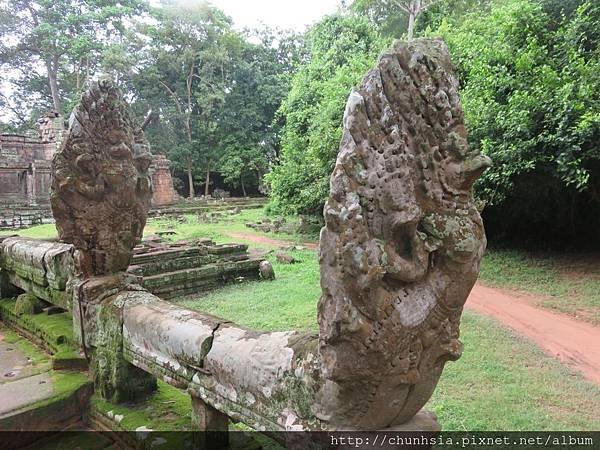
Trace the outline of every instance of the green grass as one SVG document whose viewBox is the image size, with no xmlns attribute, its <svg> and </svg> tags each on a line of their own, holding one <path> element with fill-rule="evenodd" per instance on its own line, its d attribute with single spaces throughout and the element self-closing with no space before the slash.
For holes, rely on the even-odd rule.
<svg viewBox="0 0 600 450">
<path fill-rule="evenodd" d="M 442 426 L 447 430 L 589 430 L 600 429 L 600 387 L 587 381 L 555 359 L 546 355 L 533 343 L 504 328 L 496 321 L 470 312 L 465 312 L 461 329 L 465 350 L 462 358 L 454 363 L 449 363 L 428 406 L 438 414 Z M 293 265 L 280 264 L 268 255 L 275 268 L 276 280 L 269 282 L 250 282 L 227 286 L 200 297 L 181 299 L 180 304 L 225 318 L 247 327 L 270 331 L 291 329 L 316 331 L 316 305 L 320 295 L 318 262 L 316 252 L 309 250 L 297 250 L 290 253 L 300 262 Z M 492 249 L 488 251 L 482 265 L 481 278 L 486 284 L 533 293 L 543 299 L 542 306 L 581 316 L 596 323 L 600 323 L 600 266 L 592 264 L 574 264 L 573 260 L 555 255 L 531 255 L 521 252 Z M 219 243 L 244 240 L 230 238 L 231 233 L 260 236 L 264 234 L 245 227 L 244 223 L 258 220 L 264 213 L 260 210 L 249 210 L 215 224 L 198 223 L 195 216 L 187 216 L 184 223 L 163 219 L 150 221 L 145 231 L 146 235 L 169 229 L 176 231 L 172 239 L 191 239 L 209 237 Z M 294 235 L 269 234 L 271 238 L 300 242 L 307 237 Z M 274 244 L 266 244 L 259 246 L 270 250 Z M 29 231 L 39 237 L 42 230 Z M 253 248 L 258 246 L 246 240 Z"/>
<path fill-rule="evenodd" d="M 44 224 L 25 229 L 13 230 L 0 230 L 0 236 L 13 235 L 18 235 L 24 237 L 49 240 L 50 239 L 57 239 L 58 235 L 54 224 Z"/>
<path fill-rule="evenodd" d="M 250 244 L 256 247 L 265 248 L 271 248 L 279 246 L 266 243 L 258 245 L 251 240 L 240 237 L 232 238 L 232 234 L 239 235 L 267 236 L 271 238 L 296 243 L 301 243 L 305 241 L 313 241 L 315 236 L 284 233 L 268 233 L 258 232 L 246 226 L 246 223 L 255 222 L 266 217 L 264 210 L 260 209 L 242 210 L 239 214 L 227 216 L 216 223 L 207 223 L 199 222 L 196 215 L 185 215 L 183 224 L 175 218 L 154 219 L 149 221 L 144 231 L 145 237 L 160 231 L 171 230 L 176 234 L 167 238 L 173 241 L 203 238 L 213 239 L 217 243 L 227 243 L 233 241 Z M 298 219 L 287 217 L 288 223 L 298 224 Z"/>
<path fill-rule="evenodd" d="M 472 431 L 511 430 L 579 430 L 583 431 L 600 429 L 600 387 L 584 380 L 555 359 L 546 355 L 533 343 L 498 324 L 495 320 L 467 311 L 462 315 L 461 338 L 465 346 L 463 357 L 456 362 L 448 363 L 429 405 L 437 414 L 444 430 Z"/>
<path fill-rule="evenodd" d="M 299 262 L 292 264 L 281 264 L 268 254 L 267 258 L 272 262 L 276 276 L 275 281 L 256 281 L 235 285 L 229 285 L 221 289 L 210 292 L 203 297 L 186 299 L 179 303 L 193 309 L 198 309 L 214 315 L 231 319 L 244 326 L 255 329 L 272 331 L 290 329 L 316 331 L 316 305 L 320 295 L 319 270 L 316 252 L 309 250 L 287 252 Z"/>
<path fill-rule="evenodd" d="M 42 351 L 35 345 L 14 331 L 3 326 L 0 321 L 0 330 L 4 336 L 3 342 L 14 345 L 24 356 L 30 358 L 31 364 L 38 367 L 39 371 L 44 371 L 50 368 L 50 356 Z"/>
<path fill-rule="evenodd" d="M 163 382 L 159 382 L 157 390 L 141 402 L 135 403 L 114 404 L 101 399 L 98 395 L 94 395 L 92 402 L 92 408 L 106 416 L 123 416 L 118 422 L 121 430 L 132 431 L 141 426 L 154 430 L 184 431 L 190 429 L 191 419 L 191 404 L 190 395 Z"/>
<path fill-rule="evenodd" d="M 581 319 L 600 326 L 600 256 L 546 254 L 530 254 L 524 251 L 493 249 L 488 249 L 482 264 L 480 279 L 488 285 L 510 289 L 532 294 L 540 297 L 540 306 L 575 316 Z M 315 235 L 304 235 L 280 233 L 262 233 L 246 227 L 244 223 L 253 222 L 266 217 L 263 209 L 245 210 L 238 214 L 225 217 L 217 223 L 199 223 L 196 215 L 186 215 L 182 223 L 174 218 L 149 220 L 144 233 L 146 236 L 167 230 L 172 230 L 176 233 L 167 239 L 174 240 L 209 238 L 218 243 L 237 242 L 264 249 L 273 249 L 280 244 L 267 243 L 255 244 L 250 236 L 266 236 L 275 239 L 298 243 L 315 239 Z M 57 235 L 54 225 L 50 224 L 17 231 L 20 236 L 44 239 L 55 239 Z M 298 218 L 287 217 L 288 222 L 297 224 Z M 5 230 L 1 234 L 15 234 Z M 295 268 L 302 271 L 303 266 L 299 265 Z M 279 287 L 279 283 L 275 281 L 274 286 Z M 215 305 L 216 312 L 220 306 Z"/>
<path fill-rule="evenodd" d="M 77 345 L 73 336 L 73 328 L 71 315 L 67 312 L 52 315 L 42 314 L 16 316 L 13 312 L 15 299 L 0 299 L 0 318 L 8 322 L 13 322 L 44 341 L 49 348 L 56 352 L 63 350 L 67 347 L 76 348 Z"/>
<path fill-rule="evenodd" d="M 161 218 L 148 220 L 144 233 L 146 237 L 159 231 L 172 230 L 177 234 L 167 238 L 171 240 L 182 240 L 202 238 L 209 238 L 218 243 L 232 242 L 231 233 L 238 233 L 254 235 L 265 235 L 275 239 L 285 240 L 296 243 L 315 239 L 315 235 L 303 235 L 284 233 L 260 233 L 244 225 L 249 222 L 253 222 L 266 217 L 263 209 L 242 210 L 239 214 L 227 216 L 217 223 L 202 223 L 198 221 L 197 216 L 192 214 L 184 216 L 185 222 L 181 223 L 175 218 Z M 0 236 L 15 235 L 39 239 L 57 239 L 58 235 L 54 224 L 46 224 L 18 230 L 0 230 Z M 299 222 L 297 218 L 287 217 L 288 222 L 295 224 Z M 252 243 L 247 240 L 236 238 L 234 241 Z M 266 244 L 258 246 L 272 249 L 273 245 Z"/>
<path fill-rule="evenodd" d="M 600 258 L 596 255 L 566 254 L 530 254 L 523 251 L 510 250 L 488 249 L 483 261 L 479 278 L 488 285 L 517 290 L 541 297 L 538 305 L 572 315 L 600 326 Z"/>
</svg>

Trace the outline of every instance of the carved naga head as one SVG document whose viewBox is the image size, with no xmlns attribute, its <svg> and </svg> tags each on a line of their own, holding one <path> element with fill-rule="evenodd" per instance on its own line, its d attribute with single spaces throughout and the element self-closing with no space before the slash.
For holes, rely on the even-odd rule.
<svg viewBox="0 0 600 450">
<path fill-rule="evenodd" d="M 147 171 L 151 161 L 148 145 L 141 131 L 134 129 L 128 106 L 123 99 L 120 91 L 110 80 L 102 79 L 92 83 L 82 95 L 80 103 L 70 116 L 68 132 L 53 160 L 53 177 L 51 195 L 51 204 L 60 239 L 75 245 L 77 270 L 84 276 L 109 274 L 128 268 L 133 246 L 141 239 L 151 196 L 151 185 Z"/>
<path fill-rule="evenodd" d="M 326 226 L 322 229 L 320 250 L 322 295 L 319 305 L 320 351 L 326 382 L 322 391 L 324 410 L 337 412 L 328 420 L 362 429 L 375 429 L 406 422 L 426 403 L 434 389 L 446 361 L 459 358 L 462 348 L 458 338 L 458 327 L 463 305 L 477 277 L 485 245 L 483 224 L 472 199 L 472 185 L 492 161 L 469 148 L 456 78 L 446 45 L 440 40 L 416 40 L 409 43 L 397 42 L 390 51 L 382 55 L 377 65 L 349 97 L 344 118 L 344 131 L 336 166 L 331 178 L 331 195 L 324 208 Z"/>
</svg>

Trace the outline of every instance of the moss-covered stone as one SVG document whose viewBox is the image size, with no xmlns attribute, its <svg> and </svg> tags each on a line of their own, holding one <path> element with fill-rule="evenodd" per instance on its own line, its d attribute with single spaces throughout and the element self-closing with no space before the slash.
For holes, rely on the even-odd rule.
<svg viewBox="0 0 600 450">
<path fill-rule="evenodd" d="M 123 326 L 122 309 L 114 304 L 114 297 L 110 297 L 97 306 L 95 346 L 92 350 L 92 372 L 97 392 L 105 399 L 115 403 L 130 401 L 145 396 L 156 389 L 156 377 L 134 366 L 125 359 L 123 353 Z"/>
<path fill-rule="evenodd" d="M 30 293 L 25 293 L 18 296 L 14 306 L 14 312 L 17 316 L 26 315 L 30 315 L 37 314 L 41 312 L 43 306 L 40 300 L 34 295 Z"/>
<path fill-rule="evenodd" d="M 14 311 L 16 303 L 14 299 L 0 299 L 0 319 L 7 324 L 53 353 L 60 351 L 61 347 L 65 345 L 73 349 L 77 349 L 78 345 L 75 341 L 73 335 L 73 325 L 70 313 L 65 313 L 49 315 L 42 314 L 32 315 L 17 315 Z"/>
</svg>

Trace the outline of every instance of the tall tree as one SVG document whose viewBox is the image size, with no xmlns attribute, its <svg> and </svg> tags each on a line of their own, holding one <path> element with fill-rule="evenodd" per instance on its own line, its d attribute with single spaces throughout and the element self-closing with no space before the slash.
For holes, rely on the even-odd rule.
<svg viewBox="0 0 600 450">
<path fill-rule="evenodd" d="M 12 90 L 18 91 L 48 99 L 50 105 L 61 114 L 63 110 L 63 102 L 72 98 L 74 91 L 80 89 L 84 81 L 92 75 L 98 62 L 98 55 L 104 43 L 112 39 L 124 30 L 124 22 L 129 18 L 142 12 L 146 4 L 139 0 L 123 0 L 117 3 L 109 0 L 4 0 L 0 2 L 0 65 L 9 76 L 3 81 L 12 83 Z M 61 82 L 61 76 L 65 82 L 63 86 Z"/>
<path fill-rule="evenodd" d="M 151 24 L 140 24 L 140 30 L 146 37 L 146 44 L 139 56 L 143 62 L 136 68 L 138 86 L 157 97 L 153 102 L 160 100 L 162 107 L 162 117 L 171 124 L 178 138 L 169 154 L 174 161 L 184 168 L 187 174 L 190 198 L 195 196 L 194 177 L 203 173 L 205 187 L 204 194 L 209 195 L 210 174 L 218 157 L 216 153 L 218 124 L 216 120 L 216 112 L 224 100 L 226 87 L 226 73 L 229 60 L 229 45 L 234 37 L 229 18 L 220 11 L 204 3 L 184 7 L 167 5 L 153 10 L 155 22 Z"/>
<path fill-rule="evenodd" d="M 233 50 L 228 72 L 228 93 L 218 115 L 221 156 L 219 164 L 219 172 L 223 175 L 225 182 L 235 188 L 241 187 L 244 196 L 248 187 L 257 188 L 270 165 L 274 162 L 279 150 L 279 139 L 280 123 L 274 120 L 277 111 L 288 92 L 292 74 L 298 65 L 304 58 L 304 40 L 302 36 L 292 32 L 265 28 L 253 32 L 247 36 L 240 36 L 238 44 Z"/>
<path fill-rule="evenodd" d="M 488 14 L 469 13 L 461 23 L 444 22 L 434 34 L 443 36 L 448 43 L 460 73 L 462 89 L 461 94 L 471 145 L 492 157 L 495 165 L 476 183 L 476 193 L 487 205 L 483 213 L 490 236 L 518 237 L 540 242 L 544 236 L 547 242 L 582 239 L 587 245 L 595 239 L 600 222 L 600 102 L 597 93 L 600 89 L 600 50 L 599 46 L 600 8 L 596 2 L 586 1 L 568 16 L 561 14 L 550 18 L 543 2 L 535 0 L 492 0 Z"/>
<path fill-rule="evenodd" d="M 366 15 L 370 20 L 380 27 L 384 34 L 389 34 L 397 37 L 400 30 L 406 30 L 407 38 L 409 41 L 413 38 L 417 21 L 420 15 L 426 11 L 432 6 L 443 0 L 355 0 L 350 9 L 362 15 Z"/>
<path fill-rule="evenodd" d="M 426 10 L 435 3 L 441 0 L 392 0 L 395 5 L 396 5 L 403 11 L 408 15 L 407 39 L 410 40 L 413 38 L 415 27 L 416 21 L 419 15 Z"/>
<path fill-rule="evenodd" d="M 329 192 L 329 178 L 334 165 L 342 133 L 342 121 L 345 103 L 352 88 L 358 83 L 373 64 L 378 54 L 390 42 L 382 40 L 369 21 L 363 17 L 337 15 L 327 17 L 313 27 L 308 34 L 309 60 L 293 77 L 290 93 L 280 109 L 279 114 L 284 124 L 282 135 L 282 147 L 279 163 L 267 177 L 271 187 L 271 204 L 274 209 L 287 213 L 319 214 L 322 210 L 323 204 Z"/>
</svg>

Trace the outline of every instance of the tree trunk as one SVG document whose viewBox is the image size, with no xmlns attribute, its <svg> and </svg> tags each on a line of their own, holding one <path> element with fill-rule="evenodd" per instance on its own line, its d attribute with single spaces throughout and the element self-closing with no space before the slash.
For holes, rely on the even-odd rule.
<svg viewBox="0 0 600 450">
<path fill-rule="evenodd" d="M 409 20 L 408 25 L 407 38 L 409 41 L 413 39 L 415 23 L 416 21 L 416 12 L 412 7 L 409 13 Z"/>
<path fill-rule="evenodd" d="M 243 180 L 243 176 L 240 177 L 241 186 L 243 193 L 243 197 L 247 197 L 247 192 L 246 194 L 245 186 Z"/>
<path fill-rule="evenodd" d="M 194 185 L 193 181 L 192 168 L 192 163 L 191 158 L 188 158 L 187 161 L 188 176 L 189 190 L 189 198 L 192 199 L 195 197 Z"/>
<path fill-rule="evenodd" d="M 210 176 L 210 163 L 207 163 L 206 170 L 205 190 L 204 194 L 206 198 L 207 197 L 209 196 L 209 192 Z"/>
<path fill-rule="evenodd" d="M 58 84 L 57 80 L 58 58 L 54 56 L 53 60 L 46 60 L 46 66 L 48 74 L 48 80 L 54 108 L 59 114 L 62 114 L 61 109 L 61 105 Z"/>
</svg>

